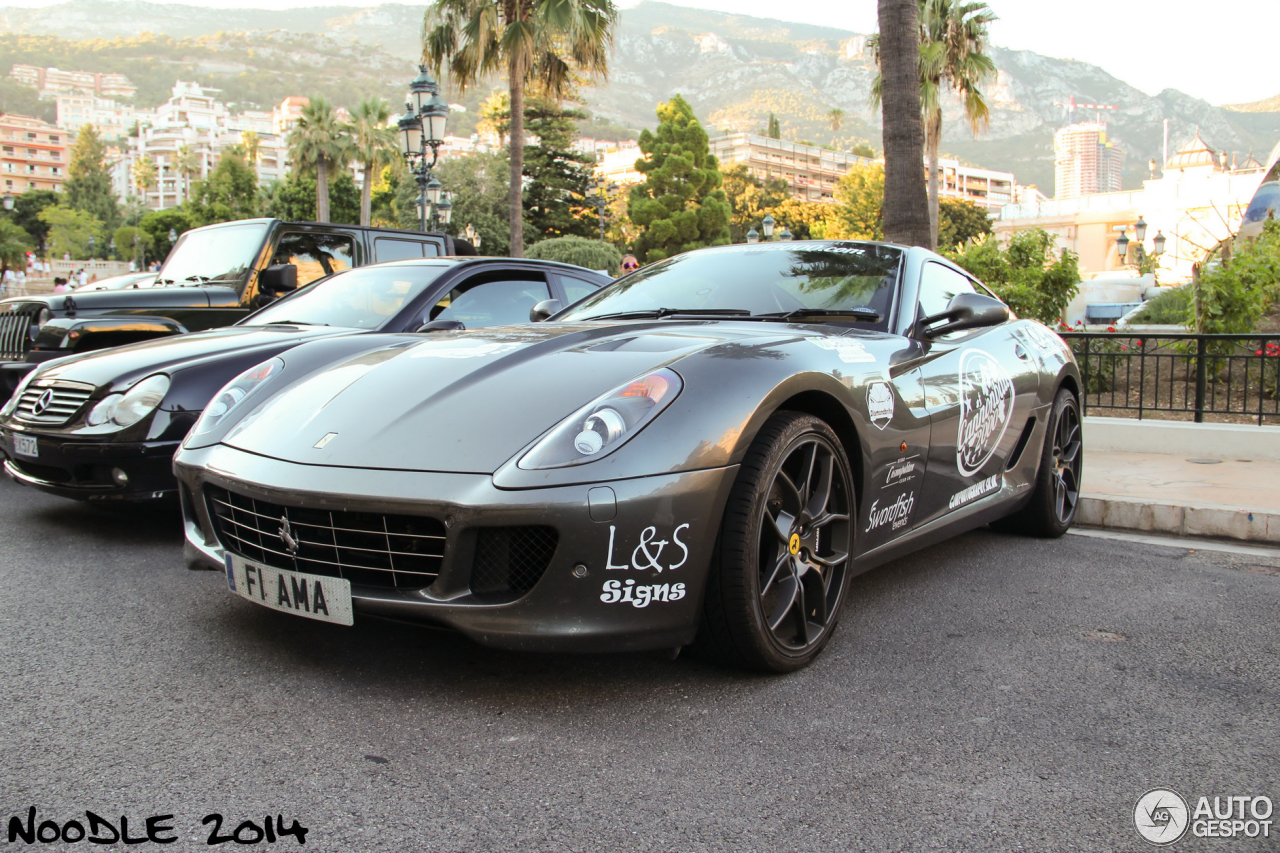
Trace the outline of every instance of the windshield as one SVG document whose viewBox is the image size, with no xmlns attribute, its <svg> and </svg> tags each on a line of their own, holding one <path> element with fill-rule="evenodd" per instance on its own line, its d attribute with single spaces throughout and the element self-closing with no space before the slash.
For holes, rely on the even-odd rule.
<svg viewBox="0 0 1280 853">
<path fill-rule="evenodd" d="M 273 303 L 245 320 L 242 325 L 265 325 L 275 323 L 313 324 L 360 329 L 380 328 L 448 268 L 447 264 L 407 264 L 403 265 L 364 267 L 335 274 Z"/>
<path fill-rule="evenodd" d="M 1268 182 L 1261 185 L 1252 200 L 1243 218 L 1243 223 L 1261 222 L 1271 216 L 1280 215 L 1280 182 Z"/>
<path fill-rule="evenodd" d="M 159 274 L 160 281 L 165 284 L 194 285 L 208 283 L 238 286 L 245 278 L 263 244 L 269 225 L 265 223 L 247 223 L 241 225 L 227 226 L 186 232 L 181 237 L 166 260 Z"/>
<path fill-rule="evenodd" d="M 902 250 L 891 246 L 849 242 L 777 243 L 720 247 L 689 252 L 647 266 L 580 302 L 556 320 L 579 321 L 626 313 L 673 309 L 685 311 L 739 311 L 756 316 L 859 309 L 874 311 L 880 318 L 880 327 L 886 325 L 895 295 Z"/>
</svg>

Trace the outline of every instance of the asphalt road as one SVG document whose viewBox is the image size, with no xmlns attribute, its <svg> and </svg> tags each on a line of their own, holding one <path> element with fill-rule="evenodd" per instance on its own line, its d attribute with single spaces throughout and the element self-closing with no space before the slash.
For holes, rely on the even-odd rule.
<svg viewBox="0 0 1280 853">
<path fill-rule="evenodd" d="M 87 809 L 139 832 L 147 816 L 173 813 L 179 842 L 128 849 L 207 850 L 201 817 L 220 812 L 225 830 L 277 813 L 308 827 L 305 849 L 328 851 L 1114 851 L 1155 849 L 1136 836 L 1131 813 L 1141 793 L 1165 785 L 1186 796 L 1280 795 L 1280 560 L 1075 537 L 1049 543 L 977 532 L 861 576 L 833 643 L 810 669 L 787 677 L 759 677 L 656 656 L 544 657 L 486 651 L 456 636 L 367 619 L 348 630 L 274 613 L 228 595 L 222 575 L 184 569 L 176 517 L 151 511 L 110 514 L 5 484 L 0 497 L 0 820 L 38 806 L 38 819 L 84 820 Z M 1183 839 L 1174 850 L 1280 851 L 1275 832 L 1269 841 Z M 292 837 L 251 849 L 294 849 Z M 84 843 L 35 849 L 108 849 Z"/>
</svg>

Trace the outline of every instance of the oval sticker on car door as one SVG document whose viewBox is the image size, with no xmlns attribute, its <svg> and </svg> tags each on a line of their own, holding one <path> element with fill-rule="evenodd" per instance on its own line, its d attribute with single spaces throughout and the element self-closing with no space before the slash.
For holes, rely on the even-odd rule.
<svg viewBox="0 0 1280 853">
<path fill-rule="evenodd" d="M 969 477 L 978 473 L 995 452 L 1008 427 L 1013 411 L 1014 393 L 1012 380 L 1009 374 L 993 356 L 983 350 L 969 349 L 961 354 L 959 367 L 960 413 L 957 446 L 957 467 L 963 476 Z"/>
</svg>

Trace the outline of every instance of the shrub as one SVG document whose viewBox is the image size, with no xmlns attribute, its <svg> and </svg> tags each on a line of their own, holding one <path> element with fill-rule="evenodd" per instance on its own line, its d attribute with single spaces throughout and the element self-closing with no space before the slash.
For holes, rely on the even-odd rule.
<svg viewBox="0 0 1280 853">
<path fill-rule="evenodd" d="M 1191 298 L 1191 290 L 1188 285 L 1163 292 L 1145 303 L 1139 311 L 1128 319 L 1129 324 L 1159 324 L 1186 325 Z"/>
<path fill-rule="evenodd" d="M 529 247 L 524 255 L 529 258 L 549 260 L 573 264 L 593 270 L 606 270 L 609 275 L 617 276 L 623 254 L 613 245 L 599 241 L 575 236 L 568 236 L 541 241 Z"/>
<path fill-rule="evenodd" d="M 988 236 L 973 241 L 954 250 L 941 252 L 988 286 L 1021 317 L 1037 319 L 1049 326 L 1056 326 L 1063 315 L 1067 305 L 1079 290 L 1080 277 L 1076 253 L 1064 249 L 1055 259 L 1053 236 L 1041 229 L 1030 229 L 1014 233 L 1006 249 L 1001 249 L 995 239 Z"/>
</svg>

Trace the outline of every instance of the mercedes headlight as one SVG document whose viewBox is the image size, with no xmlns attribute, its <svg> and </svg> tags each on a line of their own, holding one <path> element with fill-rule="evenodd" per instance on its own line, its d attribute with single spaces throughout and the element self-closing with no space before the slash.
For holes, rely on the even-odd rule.
<svg viewBox="0 0 1280 853">
<path fill-rule="evenodd" d="M 169 376 L 162 374 L 155 374 L 147 377 L 134 384 L 127 392 L 108 396 L 95 405 L 85 419 L 89 426 L 96 426 L 111 422 L 121 427 L 130 426 L 138 422 L 157 408 L 162 401 L 170 386 Z"/>
<path fill-rule="evenodd" d="M 280 371 L 285 363 L 279 358 L 272 358 L 243 372 L 220 390 L 205 409 L 189 436 L 201 435 L 212 431 L 225 421 L 227 416 L 255 389 Z"/>
<path fill-rule="evenodd" d="M 563 421 L 535 445 L 518 463 L 518 468 L 531 470 L 566 467 L 594 461 L 610 454 L 641 430 L 675 399 L 682 389 L 682 380 L 673 370 L 662 368 L 619 386 L 598 398 Z"/>
</svg>

